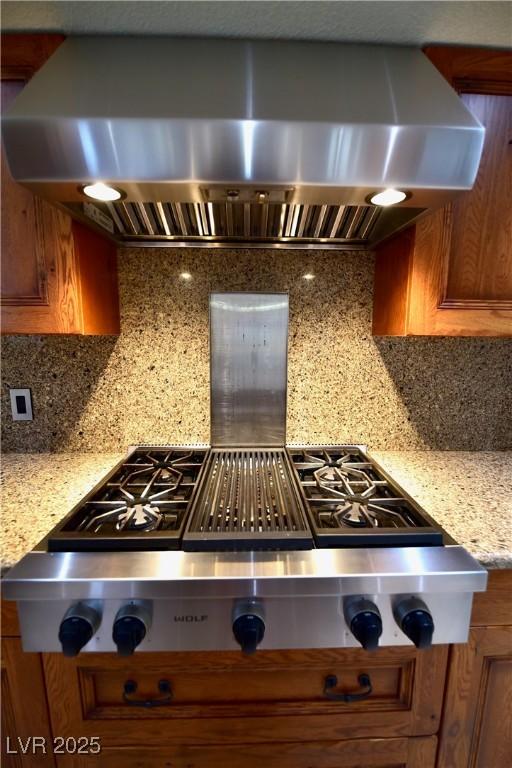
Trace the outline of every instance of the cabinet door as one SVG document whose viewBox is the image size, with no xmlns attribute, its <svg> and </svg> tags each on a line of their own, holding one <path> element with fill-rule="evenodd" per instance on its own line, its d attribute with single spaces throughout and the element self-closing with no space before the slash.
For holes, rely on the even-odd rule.
<svg viewBox="0 0 512 768">
<path fill-rule="evenodd" d="M 171 747 L 102 749 L 100 756 L 68 756 L 57 759 L 58 768 L 94 768 L 99 762 L 103 768 L 263 768 L 343 768 L 434 768 L 437 739 L 433 737 L 382 739 L 362 739 L 342 741 L 265 744 L 261 745 L 239 744 L 231 747 L 221 746 L 181 746 Z"/>
<path fill-rule="evenodd" d="M 479 170 L 473 190 L 452 203 L 452 216 L 445 295 L 442 307 L 464 308 L 512 309 L 512 144 L 512 95 L 461 94 L 462 101 L 486 128 L 484 147 Z"/>
<path fill-rule="evenodd" d="M 474 187 L 449 205 L 426 216 L 413 227 L 377 248 L 374 303 L 373 333 L 379 335 L 512 336 L 512 152 L 512 56 L 510 52 L 444 47 L 429 47 L 424 51 L 459 94 L 467 106 L 487 128 L 481 163 Z"/>
<path fill-rule="evenodd" d="M 46 700 L 40 654 L 24 653 L 21 647 L 21 639 L 13 638 L 2 638 L 1 688 L 2 696 L 2 764 L 6 768 L 27 768 L 41 766 L 54 766 Z M 46 752 L 38 748 L 33 752 L 31 737 L 38 737 L 44 740 Z M 21 754 L 24 746 L 27 750 L 26 754 Z"/>
<path fill-rule="evenodd" d="M 48 304 L 47 267 L 44 249 L 43 220 L 42 202 L 29 191 L 12 180 L 2 146 L 1 157 L 1 182 L 2 186 L 1 205 L 2 235 L 1 292 L 2 304 L 12 306 L 21 305 L 44 306 Z M 24 82 L 20 80 L 1 80 L 1 107 L 4 112 L 24 86 Z"/>
<path fill-rule="evenodd" d="M 1 242 L 2 250 L 0 299 L 1 309 L 1 331 L 5 334 L 119 334 L 119 307 L 118 300 L 116 250 L 113 242 L 75 222 L 58 208 L 39 198 L 12 179 L 2 149 L 1 158 L 2 190 L 2 225 Z M 1 60 L 1 75 L 2 109 L 7 108 L 29 79 L 54 51 L 64 38 L 58 35 L 2 35 Z"/>
<path fill-rule="evenodd" d="M 2 147 L 1 158 L 2 194 L 1 198 L 2 229 L 1 238 L 2 254 L 1 279 L 2 333 L 72 333 L 80 331 L 81 323 L 70 220 L 61 213 L 14 181 L 11 177 Z M 2 36 L 1 102 L 3 110 L 7 109 L 29 79 L 42 65 L 64 38 L 60 36 L 16 36 Z"/>
<path fill-rule="evenodd" d="M 445 705 L 445 713 L 441 729 L 438 768 L 510 768 L 512 755 L 512 626 L 474 627 L 470 634 L 469 645 L 453 646 Z"/>
</svg>

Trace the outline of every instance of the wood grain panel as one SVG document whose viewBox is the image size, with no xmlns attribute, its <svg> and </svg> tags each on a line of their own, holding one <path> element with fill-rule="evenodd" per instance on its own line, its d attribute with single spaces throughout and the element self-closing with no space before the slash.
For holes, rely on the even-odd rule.
<svg viewBox="0 0 512 768">
<path fill-rule="evenodd" d="M 476 593 L 474 597 L 471 619 L 471 626 L 512 625 L 512 569 L 504 569 L 502 570 L 491 570 L 488 575 L 487 589 L 485 593 Z"/>
<path fill-rule="evenodd" d="M 460 93 L 477 93 L 501 95 L 511 93 L 512 71 L 512 52 L 508 50 L 499 50 L 484 48 L 461 46 L 427 46 L 422 50 L 451 85 Z"/>
<path fill-rule="evenodd" d="M 471 630 L 469 644 L 452 647 L 443 721 L 441 731 L 437 768 L 509 768 L 512 748 L 512 626 L 504 627 L 479 627 Z"/>
<path fill-rule="evenodd" d="M 512 309 L 512 143 L 512 96 L 467 95 L 462 97 L 468 108 L 486 127 L 485 143 L 479 170 L 473 190 L 454 201 L 447 281 L 442 306 L 447 306 L 453 300 L 489 302 L 490 307 L 497 302 L 506 302 L 502 307 Z"/>
<path fill-rule="evenodd" d="M 73 239 L 80 281 L 80 293 L 84 334 L 119 334 L 120 330 L 117 261 L 117 249 L 115 243 L 104 237 L 80 223 L 73 221 L 72 228 Z"/>
<path fill-rule="evenodd" d="M 360 768 L 434 768 L 436 737 L 409 739 L 375 739 L 269 744 L 265 745 L 241 744 L 230 747 L 216 745 L 207 747 L 186 746 L 104 749 L 101 754 L 101 765 L 107 768 L 262 768 Z M 58 765 L 67 768 L 87 768 L 98 764 L 98 757 L 70 757 L 58 759 Z"/>
<path fill-rule="evenodd" d="M 420 654 L 411 648 L 383 648 L 375 655 L 359 650 L 263 651 L 248 659 L 239 653 L 169 653 L 139 654 L 130 659 L 104 654 L 82 654 L 76 659 L 66 659 L 58 654 L 44 654 L 45 676 L 54 731 L 64 735 L 102 735 L 105 747 L 169 743 L 195 744 L 294 741 L 303 739 L 305 733 L 314 740 L 378 736 L 429 735 L 437 731 L 440 719 L 447 659 L 447 647 L 438 646 Z M 175 693 L 170 706 L 155 708 L 136 708 L 126 705 L 122 699 L 124 681 L 135 679 L 142 697 L 156 697 L 158 679 L 169 679 Z M 323 694 L 324 679 L 329 674 L 336 674 L 343 691 L 358 691 L 358 676 L 362 671 L 370 674 L 375 692 L 367 700 L 351 703 L 329 701 Z"/>
<path fill-rule="evenodd" d="M 50 749 L 44 754 L 40 753 L 20 755 L 6 754 L 6 737 L 9 736 L 11 745 L 17 745 L 18 736 L 25 745 L 29 737 L 39 736 L 44 738 L 48 746 L 51 741 L 40 654 L 24 653 L 21 647 L 21 641 L 17 638 L 3 638 L 2 643 L 2 766 L 10 768 L 36 768 L 40 766 L 54 766 L 55 762 Z"/>
<path fill-rule="evenodd" d="M 424 51 L 454 87 L 469 94 L 463 98 L 488 127 L 483 158 L 475 188 L 444 208 L 430 213 L 417 221 L 411 233 L 406 231 L 393 240 L 378 247 L 374 299 L 374 335 L 512 336 L 512 207 L 510 203 L 512 188 L 512 148 L 511 141 L 512 101 L 512 53 L 500 51 L 432 46 Z M 396 272 L 396 284 L 392 285 L 392 272 Z"/>
<path fill-rule="evenodd" d="M 16 606 L 15 602 L 5 600 L 1 599 L 1 624 L 0 628 L 2 637 L 15 637 L 20 636 L 20 631 Z"/>
<path fill-rule="evenodd" d="M 1 289 L 2 321 L 2 333 L 81 333 L 82 322 L 77 289 L 77 276 L 70 219 L 11 179 L 5 160 L 2 164 L 2 285 Z M 2 87 L 2 100 L 13 97 L 49 57 L 64 39 L 62 35 L 2 35 L 1 64 Z"/>
<path fill-rule="evenodd" d="M 110 241 L 77 225 L 72 227 L 71 218 L 13 181 L 2 154 L 2 236 L 1 329 L 3 334 L 119 334 L 119 311 L 115 246 Z M 1 55 L 2 65 L 2 105 L 13 99 L 27 81 L 57 48 L 65 37 L 59 35 L 3 35 Z"/>
<path fill-rule="evenodd" d="M 473 735 L 473 753 L 471 768 L 489 768 L 489 766 L 504 766 L 509 765 L 512 758 L 512 639 L 511 641 L 509 658 L 503 659 L 496 659 L 486 658 L 476 718 L 478 729 Z"/>
<path fill-rule="evenodd" d="M 65 39 L 64 35 L 56 34 L 1 34 L 1 79 L 17 79 L 26 81 L 40 68 Z"/>
<path fill-rule="evenodd" d="M 46 334 L 67 333 L 82 333 L 82 320 L 77 267 L 75 258 L 71 218 L 45 201 L 39 200 L 41 212 L 48 297 L 48 305 L 27 305 L 21 300 L 15 304 L 2 305 L 2 333 L 42 333 Z"/>
<path fill-rule="evenodd" d="M 46 281 L 46 266 L 44 258 L 44 245 L 42 215 L 40 201 L 30 192 L 12 180 L 2 146 L 1 153 L 1 219 L 2 223 L 1 240 L 1 300 L 3 304 L 48 304 L 48 295 Z M 1 107 L 3 112 L 23 88 L 23 81 L 1 81 Z"/>
<path fill-rule="evenodd" d="M 224 668 L 199 671 L 189 663 L 172 674 L 173 704 L 166 712 L 148 709 L 141 711 L 140 717 L 162 717 L 183 718 L 238 717 L 241 707 L 246 716 L 257 716 L 262 713 L 273 716 L 312 713 L 337 715 L 340 711 L 339 702 L 331 702 L 323 696 L 323 685 L 330 668 L 336 674 L 344 691 L 355 692 L 359 689 L 358 678 L 359 668 L 339 669 L 339 663 L 332 667 L 319 668 L 317 664 L 309 668 L 300 667 L 259 669 L 257 673 L 248 668 L 229 670 Z M 170 675 L 166 665 L 145 657 L 143 669 L 140 664 L 127 670 L 88 667 L 79 670 L 84 711 L 87 718 L 133 718 L 133 709 L 123 704 L 121 696 L 125 680 L 135 677 L 141 696 L 158 696 L 157 681 Z M 411 705 L 411 689 L 412 661 L 401 666 L 379 667 L 372 665 L 368 669 L 374 691 L 370 699 L 342 708 L 352 712 L 409 709 Z"/>
<path fill-rule="evenodd" d="M 407 315 L 409 303 L 409 282 L 411 267 L 411 260 L 414 249 L 415 228 L 410 228 L 405 232 L 389 240 L 378 249 L 375 263 L 373 324 L 372 331 L 374 335 L 405 335 L 407 327 Z"/>
</svg>

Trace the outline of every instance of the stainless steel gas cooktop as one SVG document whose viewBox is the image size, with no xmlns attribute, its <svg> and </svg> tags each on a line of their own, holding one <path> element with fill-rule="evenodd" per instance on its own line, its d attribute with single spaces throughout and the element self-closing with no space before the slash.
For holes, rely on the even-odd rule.
<svg viewBox="0 0 512 768">
<path fill-rule="evenodd" d="M 313 648 L 359 646 L 371 651 L 381 645 L 413 645 L 425 649 L 433 643 L 466 642 L 474 592 L 486 589 L 486 572 L 462 547 L 456 546 L 442 530 L 359 445 L 286 446 L 286 410 L 288 295 L 284 294 L 212 294 L 210 304 L 211 350 L 211 446 L 138 446 L 31 552 L 4 577 L 4 596 L 17 601 L 25 651 L 63 651 L 67 656 L 83 651 L 116 651 L 124 656 L 136 651 L 241 649 L 248 654 L 259 648 Z"/>
<path fill-rule="evenodd" d="M 116 466 L 99 485 L 90 492 L 49 535 L 46 544 L 49 551 L 183 550 L 188 551 L 265 550 L 298 550 L 319 547 L 364 547 L 441 545 L 450 541 L 445 532 L 369 457 L 363 446 L 295 446 L 287 448 L 223 449 L 198 447 L 142 446 L 133 449 L 127 458 Z"/>
</svg>

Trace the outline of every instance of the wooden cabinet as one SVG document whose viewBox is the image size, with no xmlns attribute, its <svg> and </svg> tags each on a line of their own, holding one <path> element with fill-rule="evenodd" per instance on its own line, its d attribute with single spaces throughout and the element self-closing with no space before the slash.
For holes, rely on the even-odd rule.
<svg viewBox="0 0 512 768">
<path fill-rule="evenodd" d="M 62 735 L 100 735 L 104 747 L 185 744 L 192 745 L 319 741 L 377 737 L 397 737 L 435 734 L 439 728 L 448 648 L 438 645 L 425 653 L 407 648 L 384 648 L 373 654 L 357 650 L 262 651 L 251 658 L 238 652 L 206 653 L 140 653 L 128 659 L 107 654 L 82 654 L 75 659 L 67 659 L 59 654 L 44 654 L 44 665 L 53 731 Z M 373 691 L 367 698 L 349 703 L 329 700 L 323 692 L 328 675 L 337 675 L 339 691 L 359 693 L 361 673 L 370 677 Z M 160 706 L 135 706 L 126 702 L 124 693 L 126 681 L 134 681 L 138 687 L 129 699 L 152 700 L 162 698 L 157 685 L 162 679 L 169 682 L 173 698 Z"/>
<path fill-rule="evenodd" d="M 512 626 L 473 627 L 468 645 L 455 646 L 452 651 L 445 706 L 446 713 L 441 732 L 438 768 L 510 768 L 512 756 Z"/>
<path fill-rule="evenodd" d="M 119 309 L 117 285 L 116 249 L 113 243 L 80 224 L 72 222 L 70 217 L 12 180 L 2 150 L 2 197 L 1 325 L 3 333 L 32 333 L 119 334 Z M 2 40 L 2 109 L 6 108 L 23 87 L 25 83 L 53 52 L 63 38 L 57 35 L 3 35 Z"/>
<path fill-rule="evenodd" d="M 439 748 L 437 768 L 510 768 L 512 749 L 512 570 L 496 570 L 489 573 L 487 592 L 475 595 L 471 620 L 472 627 L 468 644 L 453 646 L 450 651 L 443 717 L 439 737 Z"/>
<path fill-rule="evenodd" d="M 263 768 L 353 768 L 434 768 L 437 739 L 433 737 L 378 739 L 360 739 L 341 741 L 323 741 L 296 743 L 284 743 L 256 745 L 242 743 L 228 747 L 218 745 L 206 746 L 181 745 L 151 748 L 104 749 L 101 753 L 101 765 L 110 768 Z M 72 756 L 58 760 L 58 766 L 65 768 L 92 768 L 98 765 L 98 758 L 94 756 L 85 757 Z"/>
<path fill-rule="evenodd" d="M 374 335 L 395 335 L 512 336 L 512 131 L 512 56 L 510 52 L 433 46 L 426 49 L 425 53 L 461 95 L 468 107 L 486 127 L 483 155 L 474 189 L 462 195 L 449 205 L 422 218 L 416 225 L 383 244 L 377 250 L 374 300 L 373 331 Z"/>
<path fill-rule="evenodd" d="M 51 752 L 51 740 L 42 667 L 40 654 L 22 652 L 20 637 L 2 638 L 1 684 L 2 704 L 1 710 L 2 734 L 2 765 L 6 768 L 19 768 L 56 765 Z M 39 737 L 41 749 L 35 746 L 32 737 Z M 42 752 L 43 743 L 46 751 Z M 28 751 L 21 753 L 24 748 Z"/>
<path fill-rule="evenodd" d="M 40 766 L 54 766 L 55 762 L 50 749 L 51 737 L 41 654 L 24 653 L 21 646 L 20 632 L 15 603 L 1 600 L 1 606 L 1 730 L 1 765 L 7 768 L 28 768 Z M 34 736 L 45 739 L 46 754 L 39 749 L 34 753 L 29 738 Z M 22 754 L 23 747 L 27 748 L 27 754 Z"/>
</svg>

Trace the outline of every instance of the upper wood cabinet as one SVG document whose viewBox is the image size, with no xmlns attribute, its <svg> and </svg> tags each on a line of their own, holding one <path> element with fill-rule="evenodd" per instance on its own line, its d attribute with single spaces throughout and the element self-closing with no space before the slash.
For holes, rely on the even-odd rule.
<svg viewBox="0 0 512 768">
<path fill-rule="evenodd" d="M 481 163 L 473 190 L 462 195 L 451 204 L 422 218 L 416 225 L 383 244 L 377 251 L 373 323 L 373 334 L 385 335 L 512 336 L 512 56 L 511 52 L 434 46 L 425 49 L 425 53 L 459 93 L 468 107 L 487 129 Z"/>
<path fill-rule="evenodd" d="M 34 195 L 11 178 L 2 150 L 1 165 L 2 194 L 1 201 L 2 228 L 1 235 L 2 252 L 0 301 L 1 305 L 1 329 L 3 334 L 119 334 L 119 310 L 117 284 L 116 249 L 113 243 L 72 220 L 68 215 Z M 58 35 L 3 35 L 1 57 L 2 109 L 6 109 L 27 81 L 53 52 L 64 38 Z"/>
</svg>

